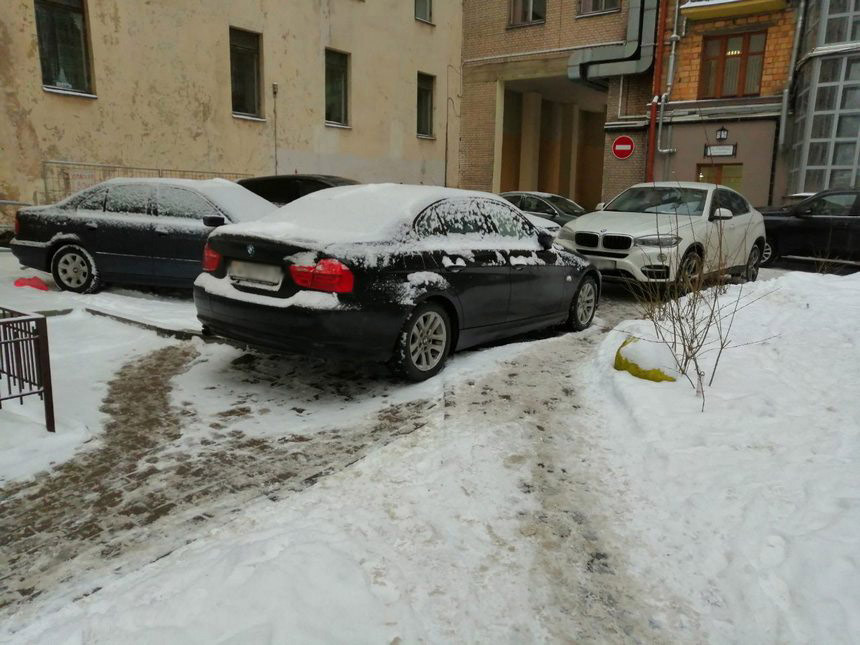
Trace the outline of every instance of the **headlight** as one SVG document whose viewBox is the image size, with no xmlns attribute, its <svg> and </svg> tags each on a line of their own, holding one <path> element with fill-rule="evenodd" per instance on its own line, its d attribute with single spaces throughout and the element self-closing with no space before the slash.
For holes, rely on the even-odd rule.
<svg viewBox="0 0 860 645">
<path fill-rule="evenodd" d="M 566 227 L 562 227 L 558 235 L 558 239 L 570 240 L 574 240 L 575 236 L 575 231 L 572 230 Z"/>
<path fill-rule="evenodd" d="M 676 235 L 649 235 L 636 238 L 635 241 L 636 245 L 641 246 L 648 246 L 669 248 L 677 246 L 682 240 L 682 238 Z"/>
</svg>

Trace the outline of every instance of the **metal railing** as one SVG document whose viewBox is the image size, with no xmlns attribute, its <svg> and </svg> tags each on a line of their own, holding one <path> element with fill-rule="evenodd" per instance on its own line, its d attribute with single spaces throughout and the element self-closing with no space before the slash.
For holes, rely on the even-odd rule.
<svg viewBox="0 0 860 645">
<path fill-rule="evenodd" d="M 106 180 L 118 177 L 141 177 L 158 178 L 163 177 L 193 179 L 209 179 L 218 177 L 230 180 L 238 180 L 252 175 L 239 173 L 227 173 L 206 171 L 124 166 L 52 160 L 44 160 L 42 164 L 44 187 L 44 193 L 37 196 L 39 203 L 54 203 L 74 193 Z"/>
<path fill-rule="evenodd" d="M 39 396 L 44 403 L 45 424 L 49 432 L 55 432 L 55 425 L 47 327 L 45 316 L 24 314 L 7 308 L 0 307 L 0 410 L 4 401 L 17 400 L 22 404 L 25 396 Z"/>
</svg>

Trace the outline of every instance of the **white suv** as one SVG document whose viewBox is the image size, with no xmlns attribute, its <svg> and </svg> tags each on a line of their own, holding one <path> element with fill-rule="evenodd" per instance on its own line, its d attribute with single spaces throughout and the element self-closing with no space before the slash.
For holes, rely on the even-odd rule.
<svg viewBox="0 0 860 645">
<path fill-rule="evenodd" d="M 565 224 L 556 241 L 567 249 L 584 254 L 605 277 L 648 282 L 670 282 L 680 278 L 692 281 L 703 274 L 726 273 L 756 280 L 765 240 L 763 217 L 738 193 L 722 185 L 688 182 L 654 182 L 631 186 L 603 208 Z"/>
</svg>

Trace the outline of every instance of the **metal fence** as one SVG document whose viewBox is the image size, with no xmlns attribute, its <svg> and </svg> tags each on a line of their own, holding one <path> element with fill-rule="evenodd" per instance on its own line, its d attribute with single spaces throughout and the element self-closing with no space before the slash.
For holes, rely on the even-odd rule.
<svg viewBox="0 0 860 645">
<path fill-rule="evenodd" d="M 0 410 L 4 401 L 18 400 L 22 404 L 25 396 L 39 396 L 44 402 L 45 423 L 48 431 L 54 432 L 55 428 L 47 327 L 45 316 L 24 314 L 7 308 L 0 307 Z"/>
<path fill-rule="evenodd" d="M 117 177 L 147 177 L 152 178 L 165 177 L 191 179 L 209 179 L 218 177 L 231 180 L 252 176 L 248 174 L 139 167 L 47 160 L 42 162 L 44 189 L 43 193 L 37 196 L 39 203 L 53 203 L 79 191 L 106 180 Z"/>
</svg>

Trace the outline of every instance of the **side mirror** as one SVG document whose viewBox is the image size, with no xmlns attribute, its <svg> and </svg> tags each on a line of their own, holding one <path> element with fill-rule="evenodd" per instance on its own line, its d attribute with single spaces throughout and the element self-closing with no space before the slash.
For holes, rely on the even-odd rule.
<svg viewBox="0 0 860 645">
<path fill-rule="evenodd" d="M 790 211 L 790 215 L 798 217 L 807 217 L 811 215 L 813 211 L 811 207 L 807 207 L 803 208 L 797 207 Z"/>
<path fill-rule="evenodd" d="M 551 249 L 555 240 L 555 236 L 551 233 L 547 231 L 542 230 L 538 232 L 538 241 L 543 249 L 547 250 Z"/>
<path fill-rule="evenodd" d="M 204 226 L 208 227 L 213 228 L 221 226 L 225 224 L 225 218 L 220 215 L 211 215 L 203 218 L 203 222 Z"/>
<path fill-rule="evenodd" d="M 600 211 L 604 209 L 605 204 L 604 202 L 600 202 L 596 205 L 595 209 L 596 211 Z"/>
<path fill-rule="evenodd" d="M 713 214 L 711 218 L 712 221 L 717 220 L 728 220 L 733 218 L 733 214 L 731 210 L 722 207 L 716 209 Z"/>
</svg>

